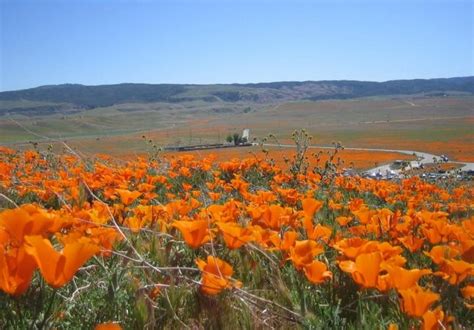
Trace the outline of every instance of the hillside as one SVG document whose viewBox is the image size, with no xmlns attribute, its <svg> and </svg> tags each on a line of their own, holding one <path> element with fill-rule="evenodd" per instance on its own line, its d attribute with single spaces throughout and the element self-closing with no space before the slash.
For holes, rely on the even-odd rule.
<svg viewBox="0 0 474 330">
<path fill-rule="evenodd" d="M 384 82 L 351 81 L 347 80 L 337 81 L 274 82 L 270 83 L 242 84 L 187 85 L 171 84 L 134 84 L 128 83 L 111 85 L 88 86 L 75 84 L 52 85 L 16 91 L 0 92 L 0 114 L 13 113 L 19 113 L 28 115 L 35 114 L 40 115 L 67 111 L 71 112 L 126 103 L 140 103 L 163 102 L 170 103 L 195 102 L 215 103 L 220 102 L 271 103 L 300 100 L 347 99 L 374 96 L 423 94 L 429 96 L 439 96 L 449 92 L 474 94 L 474 77 L 457 77 L 459 78 L 434 79 L 396 80 Z"/>
</svg>

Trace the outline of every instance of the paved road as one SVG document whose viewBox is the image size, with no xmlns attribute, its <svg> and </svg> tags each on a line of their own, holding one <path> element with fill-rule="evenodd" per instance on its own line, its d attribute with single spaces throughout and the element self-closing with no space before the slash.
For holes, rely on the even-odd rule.
<svg viewBox="0 0 474 330">
<path fill-rule="evenodd" d="M 386 149 L 380 148 L 364 148 L 344 147 L 345 150 L 367 151 L 388 152 L 393 152 L 410 155 L 414 155 L 418 160 L 411 161 L 410 164 L 413 167 L 417 167 L 422 164 L 434 163 L 433 162 L 435 158 L 437 161 L 442 160 L 440 156 L 424 152 L 409 150 Z M 379 172 L 383 174 L 387 173 L 388 170 L 390 170 L 390 164 L 386 164 L 368 170 L 365 172 L 375 173 Z M 465 171 L 470 170 L 474 170 L 474 163 L 470 162 L 466 162 L 450 161 L 450 163 L 460 164 L 462 165 L 461 170 Z M 264 144 L 264 146 L 275 147 L 295 148 L 295 145 L 285 144 Z M 334 149 L 334 146 L 326 146 L 312 145 L 307 148 L 324 149 Z"/>
</svg>

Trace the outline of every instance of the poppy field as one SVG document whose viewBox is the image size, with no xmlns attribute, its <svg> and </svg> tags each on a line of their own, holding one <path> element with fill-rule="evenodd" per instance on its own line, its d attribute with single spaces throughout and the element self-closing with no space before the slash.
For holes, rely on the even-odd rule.
<svg viewBox="0 0 474 330">
<path fill-rule="evenodd" d="M 85 158 L 76 153 L 62 154 L 32 150 L 20 151 L 0 147 L 0 328 L 112 329 L 195 328 L 250 328 L 447 329 L 468 329 L 474 327 L 474 190 L 471 181 L 428 183 L 416 177 L 395 181 L 381 181 L 340 175 L 332 157 L 316 167 L 308 163 L 300 148 L 284 169 L 265 155 L 218 161 L 211 155 L 198 159 L 191 155 L 151 156 L 122 161 L 103 155 Z"/>
<path fill-rule="evenodd" d="M 368 169 L 376 166 L 380 164 L 390 163 L 396 160 L 414 160 L 415 156 L 391 152 L 362 151 L 356 150 L 349 150 L 345 149 L 337 153 L 336 162 L 339 168 L 343 168 Z M 215 162 L 221 162 L 226 160 L 236 158 L 243 159 L 253 157 L 262 153 L 262 148 L 258 146 L 251 147 L 216 149 L 187 152 L 191 155 L 194 155 L 197 160 L 204 158 L 211 155 L 215 157 Z M 279 167 L 283 170 L 288 169 L 289 162 L 296 154 L 295 148 L 273 147 L 265 147 L 264 150 L 268 152 L 269 158 Z M 329 159 L 332 153 L 331 149 L 312 149 L 308 159 L 308 165 L 312 167 L 316 167 L 324 165 Z M 169 152 L 164 155 L 178 156 L 181 152 Z"/>
</svg>

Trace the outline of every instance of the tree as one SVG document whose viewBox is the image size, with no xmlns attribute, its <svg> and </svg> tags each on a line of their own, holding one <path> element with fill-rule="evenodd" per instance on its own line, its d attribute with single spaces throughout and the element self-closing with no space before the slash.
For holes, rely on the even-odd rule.
<svg viewBox="0 0 474 330">
<path fill-rule="evenodd" d="M 240 135 L 238 133 L 234 133 L 232 137 L 233 137 L 233 139 L 234 145 L 238 145 L 240 143 L 241 139 Z"/>
</svg>

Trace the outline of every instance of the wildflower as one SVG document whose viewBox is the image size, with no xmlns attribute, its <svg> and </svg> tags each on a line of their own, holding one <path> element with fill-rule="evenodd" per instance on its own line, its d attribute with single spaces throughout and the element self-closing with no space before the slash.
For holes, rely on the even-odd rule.
<svg viewBox="0 0 474 330">
<path fill-rule="evenodd" d="M 311 283 L 315 284 L 319 284 L 323 283 L 326 279 L 332 278 L 332 272 L 328 271 L 327 268 L 326 264 L 320 261 L 313 261 L 312 263 L 304 267 L 304 272 L 307 278 Z"/>
<path fill-rule="evenodd" d="M 216 295 L 225 289 L 230 288 L 233 286 L 240 287 L 242 283 L 236 281 L 232 284 L 231 277 L 233 273 L 233 269 L 231 265 L 224 261 L 216 257 L 208 256 L 206 261 L 199 259 L 196 260 L 196 264 L 202 273 L 201 284 L 201 291 L 208 295 Z"/>
<path fill-rule="evenodd" d="M 386 264 L 381 267 L 387 269 L 390 279 L 391 286 L 399 290 L 408 289 L 416 285 L 419 279 L 423 276 L 432 273 L 431 270 L 425 269 L 411 269 L 409 270 L 399 266 L 395 265 Z"/>
<path fill-rule="evenodd" d="M 66 244 L 64 248 L 61 252 L 57 252 L 53 247 L 50 241 L 39 236 L 29 236 L 25 237 L 26 244 L 25 251 L 34 258 L 46 282 L 54 288 L 58 288 L 64 285 L 70 281 L 78 269 L 90 258 L 99 251 L 99 247 L 91 242 L 89 238 L 83 237 L 75 242 Z"/>
<path fill-rule="evenodd" d="M 223 236 L 226 246 L 230 249 L 236 249 L 240 247 L 253 239 L 253 235 L 252 230 L 248 228 L 244 228 L 236 224 L 232 223 L 226 223 L 220 222 L 216 223 Z"/>
<path fill-rule="evenodd" d="M 306 198 L 302 200 L 302 204 L 304 216 L 306 220 L 308 220 L 312 222 L 314 216 L 321 208 L 323 204 L 324 203 L 313 198 Z"/>
<path fill-rule="evenodd" d="M 11 249 L 7 253 L 2 244 L 0 244 L 0 289 L 9 294 L 16 296 L 23 294 L 29 287 L 36 265 L 35 260 L 29 255 L 25 251 L 23 247 L 16 249 Z"/>
<path fill-rule="evenodd" d="M 11 240 L 17 244 L 21 244 L 24 240 L 25 235 L 42 235 L 59 230 L 63 222 L 51 216 L 36 206 L 31 204 L 27 204 L 12 210 L 6 210 L 0 213 L 0 228 L 3 228 Z"/>
<path fill-rule="evenodd" d="M 445 314 L 441 308 L 437 308 L 434 310 L 429 310 L 423 314 L 422 318 L 423 320 L 423 325 L 422 329 L 425 330 L 431 330 L 444 329 L 448 328 L 444 325 L 451 321 L 451 318 L 445 316 Z"/>
<path fill-rule="evenodd" d="M 374 252 L 368 253 L 361 254 L 357 256 L 355 262 L 350 260 L 346 261 L 340 261 L 339 266 L 343 271 L 351 274 L 353 279 L 357 284 L 361 285 L 366 288 L 373 288 L 377 287 L 378 281 L 378 277 L 380 269 L 380 265 L 382 261 L 382 256 L 380 252 Z"/>
<path fill-rule="evenodd" d="M 193 221 L 175 221 L 172 226 L 180 230 L 186 243 L 193 248 L 197 248 L 209 241 L 211 238 L 209 233 L 208 226 L 209 226 L 208 221 L 204 220 L 197 220 Z"/>
<path fill-rule="evenodd" d="M 119 194 L 122 204 L 126 205 L 127 206 L 133 203 L 138 197 L 142 195 L 142 193 L 138 191 L 131 191 L 124 189 L 118 189 L 114 190 Z"/>
<path fill-rule="evenodd" d="M 122 328 L 119 323 L 111 322 L 105 322 L 107 323 L 103 323 L 96 325 L 94 329 L 97 330 L 121 330 Z"/>
<path fill-rule="evenodd" d="M 417 251 L 423 246 L 424 242 L 424 240 L 413 235 L 406 235 L 408 236 L 398 238 L 399 241 L 412 253 Z"/>
<path fill-rule="evenodd" d="M 424 290 L 418 286 L 411 287 L 413 288 L 398 291 L 402 297 L 402 308 L 404 312 L 411 316 L 418 317 L 422 317 L 428 310 L 433 303 L 439 300 L 439 295 L 428 290 Z"/>
<path fill-rule="evenodd" d="M 350 223 L 353 219 L 352 217 L 338 216 L 340 217 L 336 217 L 336 219 L 335 219 L 338 224 L 343 227 Z"/>
<path fill-rule="evenodd" d="M 324 252 L 323 248 L 313 240 L 306 240 L 302 241 L 296 241 L 295 245 L 291 248 L 289 253 L 290 257 L 289 258 L 293 263 L 296 269 L 300 270 L 305 266 L 310 264 L 316 256 Z"/>
</svg>

